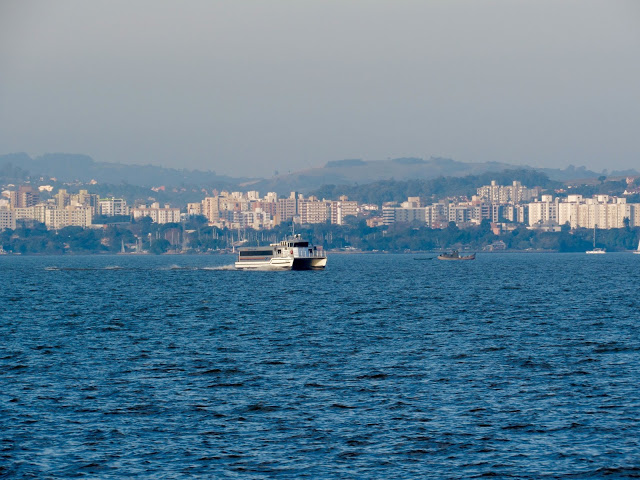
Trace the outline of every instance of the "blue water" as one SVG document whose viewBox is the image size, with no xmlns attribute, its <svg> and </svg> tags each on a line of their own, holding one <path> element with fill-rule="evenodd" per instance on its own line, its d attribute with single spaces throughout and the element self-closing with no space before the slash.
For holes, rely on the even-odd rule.
<svg viewBox="0 0 640 480">
<path fill-rule="evenodd" d="M 480 254 L 475 262 L 415 261 L 430 255 L 332 255 L 324 272 L 239 272 L 223 268 L 234 260 L 229 256 L 0 257 L 0 478 L 326 478 L 330 479 L 371 478 L 630 478 L 640 476 L 640 256 L 625 254 Z"/>
</svg>

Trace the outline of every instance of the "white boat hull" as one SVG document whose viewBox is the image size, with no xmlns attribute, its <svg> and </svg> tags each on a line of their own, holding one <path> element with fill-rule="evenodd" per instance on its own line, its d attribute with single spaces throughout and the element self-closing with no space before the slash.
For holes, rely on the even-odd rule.
<svg viewBox="0 0 640 480">
<path fill-rule="evenodd" d="M 241 270 L 291 270 L 294 262 L 294 257 L 274 257 L 267 260 L 260 260 L 256 259 L 239 261 L 235 262 L 235 268 Z"/>
</svg>

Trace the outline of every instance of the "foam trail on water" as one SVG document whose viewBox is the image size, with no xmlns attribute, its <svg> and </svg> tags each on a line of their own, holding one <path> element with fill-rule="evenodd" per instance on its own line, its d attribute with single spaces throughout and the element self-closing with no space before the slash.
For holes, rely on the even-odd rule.
<svg viewBox="0 0 640 480">
<path fill-rule="evenodd" d="M 232 264 L 230 265 L 226 265 L 215 267 L 203 267 L 202 270 L 221 271 L 229 271 L 233 270 L 234 271 L 236 270 L 234 265 Z"/>
</svg>

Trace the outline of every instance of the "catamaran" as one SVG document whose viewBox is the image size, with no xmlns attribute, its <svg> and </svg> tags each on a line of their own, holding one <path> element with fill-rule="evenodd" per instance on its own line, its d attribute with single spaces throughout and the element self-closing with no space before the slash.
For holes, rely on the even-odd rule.
<svg viewBox="0 0 640 480">
<path fill-rule="evenodd" d="M 238 249 L 238 259 L 235 263 L 235 268 L 242 270 L 317 270 L 324 269 L 328 260 L 323 250 L 302 239 L 300 234 L 295 234 L 277 243 L 271 244 L 267 247 L 242 247 Z"/>
</svg>

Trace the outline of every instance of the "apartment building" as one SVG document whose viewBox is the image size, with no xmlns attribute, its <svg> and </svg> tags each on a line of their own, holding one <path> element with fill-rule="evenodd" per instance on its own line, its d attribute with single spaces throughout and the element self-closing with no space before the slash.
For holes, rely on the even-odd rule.
<svg viewBox="0 0 640 480">
<path fill-rule="evenodd" d="M 201 213 L 208 219 L 209 223 L 217 223 L 220 219 L 220 196 L 215 196 L 213 197 L 207 197 L 203 199 Z"/>
<path fill-rule="evenodd" d="M 497 181 L 493 180 L 490 185 L 484 186 L 477 189 L 477 196 L 479 200 L 485 201 L 491 204 L 516 204 L 524 202 L 529 202 L 540 195 L 540 187 L 529 188 L 523 185 L 518 181 L 513 181 L 512 186 L 507 186 L 497 185 Z"/>
<path fill-rule="evenodd" d="M 174 223 L 178 223 L 181 221 L 180 208 L 171 208 L 168 204 L 161 208 L 157 202 L 149 206 L 137 207 L 132 209 L 132 215 L 135 220 L 145 217 L 150 217 L 152 221 L 159 224 Z"/>
<path fill-rule="evenodd" d="M 190 216 L 202 215 L 203 209 L 203 202 L 200 202 L 196 203 L 188 203 L 187 206 L 187 215 Z"/>
<path fill-rule="evenodd" d="M 30 186 L 20 186 L 17 191 L 10 191 L 9 194 L 10 203 L 13 208 L 24 208 L 33 206 L 39 203 L 39 191 Z"/>
<path fill-rule="evenodd" d="M 0 231 L 6 229 L 10 229 L 15 230 L 16 226 L 15 217 L 13 211 L 7 206 L 0 206 Z"/>
<path fill-rule="evenodd" d="M 570 195 L 565 199 L 553 198 L 549 195 L 543 195 L 539 201 L 528 204 L 528 225 L 533 226 L 543 224 L 555 223 L 561 225 L 568 224 L 573 228 L 581 227 L 586 228 L 592 228 L 597 227 L 602 229 L 619 228 L 624 227 L 625 218 L 629 219 L 630 226 L 640 226 L 640 204 L 627 204 L 625 198 L 611 197 L 607 195 L 597 195 L 592 198 L 585 199 L 580 195 Z"/>
<path fill-rule="evenodd" d="M 125 216 L 130 215 L 130 209 L 125 200 L 121 198 L 115 198 L 111 197 L 111 198 L 100 199 L 98 203 L 98 210 L 100 215 L 109 216 Z"/>
<path fill-rule="evenodd" d="M 322 200 L 320 201 L 314 197 L 309 197 L 309 199 L 299 199 L 298 203 L 299 215 L 301 224 L 309 224 L 326 223 L 330 221 L 331 217 L 331 202 Z"/>
<path fill-rule="evenodd" d="M 344 224 L 345 217 L 350 216 L 357 216 L 360 211 L 358 202 L 354 201 L 349 201 L 347 196 L 341 196 L 339 201 L 335 201 L 330 204 L 331 219 L 331 223 L 334 224 L 340 225 Z"/>
<path fill-rule="evenodd" d="M 277 222 L 279 223 L 293 219 L 298 213 L 298 203 L 297 194 L 294 192 L 292 192 L 289 198 L 281 198 L 277 200 L 276 209 L 276 214 Z"/>
<path fill-rule="evenodd" d="M 90 227 L 92 224 L 93 213 L 91 207 L 87 207 L 76 205 L 69 205 L 63 208 L 58 208 L 54 202 L 47 204 L 39 204 L 34 206 L 18 208 L 13 209 L 14 222 L 22 220 L 31 220 L 43 223 L 50 229 L 60 229 L 69 226 Z"/>
</svg>

